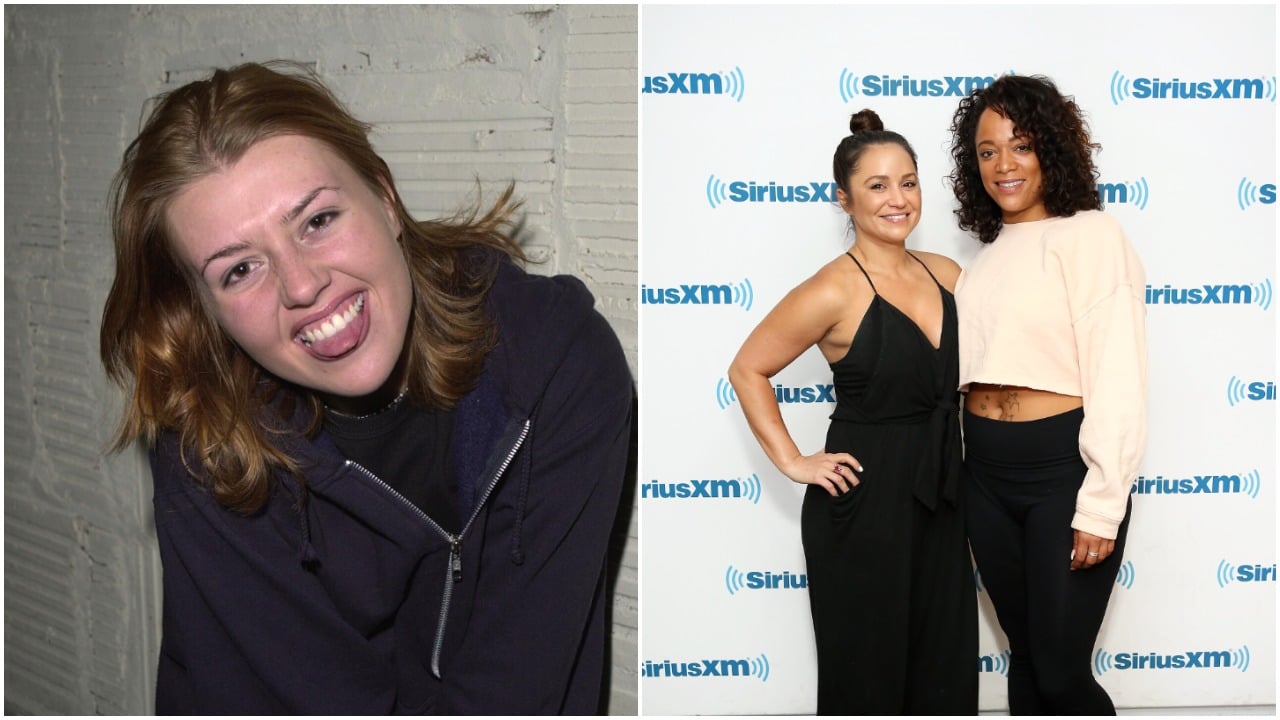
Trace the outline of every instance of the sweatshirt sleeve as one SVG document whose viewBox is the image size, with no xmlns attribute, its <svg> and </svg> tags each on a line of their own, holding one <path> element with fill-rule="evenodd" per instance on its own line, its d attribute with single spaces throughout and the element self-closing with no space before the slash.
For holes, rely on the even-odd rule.
<svg viewBox="0 0 1280 720">
<path fill-rule="evenodd" d="M 1081 224 L 1079 231 L 1058 246 L 1068 295 L 1080 372 L 1084 417 L 1079 436 L 1080 453 L 1088 469 L 1079 493 L 1072 528 L 1113 540 L 1126 513 L 1129 495 L 1144 456 L 1147 439 L 1147 362 L 1144 301 L 1145 273 L 1140 261 L 1117 222 L 1103 213 L 1090 213 Z"/>
<path fill-rule="evenodd" d="M 590 715 L 599 712 L 606 632 L 606 559 L 631 448 L 634 387 L 621 345 L 603 317 L 593 311 L 570 342 L 535 411 L 528 437 L 513 460 L 507 480 L 527 482 L 523 514 L 509 507 L 514 492 L 495 499 L 488 522 L 485 550 L 477 576 L 476 607 L 467 624 L 464 637 L 444 673 L 441 713 L 459 715 L 496 712 L 515 715 L 567 714 Z"/>
</svg>

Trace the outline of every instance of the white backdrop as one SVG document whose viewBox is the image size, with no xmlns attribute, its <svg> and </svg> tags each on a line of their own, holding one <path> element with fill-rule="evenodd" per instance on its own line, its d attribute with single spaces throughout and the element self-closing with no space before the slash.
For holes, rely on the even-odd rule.
<svg viewBox="0 0 1280 720">
<path fill-rule="evenodd" d="M 1126 557 L 1093 658 L 1094 671 L 1120 708 L 1275 704 L 1276 229 L 1275 225 L 1276 47 L 1274 6 L 1201 7 L 854 6 L 643 6 L 641 17 L 641 711 L 646 714 L 793 714 L 814 712 L 815 662 L 799 530 L 800 488 L 782 477 L 759 449 L 727 384 L 726 369 L 746 335 L 785 293 L 850 244 L 846 218 L 832 202 L 831 158 L 852 113 L 868 106 L 912 142 L 920 156 L 924 211 L 909 247 L 943 253 L 966 265 L 981 245 L 955 227 L 949 185 L 948 126 L 961 92 L 1004 73 L 1047 74 L 1080 103 L 1103 150 L 1097 158 L 1107 207 L 1125 227 L 1147 270 L 1151 438 L 1138 483 Z M 814 349 L 774 378 L 785 420 L 804 452 L 820 450 L 832 404 L 829 369 Z M 1006 642 L 976 575 L 979 604 L 981 709 L 1005 710 Z"/>
</svg>

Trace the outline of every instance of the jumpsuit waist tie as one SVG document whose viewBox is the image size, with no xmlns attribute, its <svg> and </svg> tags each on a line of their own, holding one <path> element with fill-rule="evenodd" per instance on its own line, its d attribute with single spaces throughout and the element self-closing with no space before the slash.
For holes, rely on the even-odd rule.
<svg viewBox="0 0 1280 720">
<path fill-rule="evenodd" d="M 959 425 L 959 405 L 955 399 L 939 400 L 935 407 L 922 413 L 885 420 L 874 420 L 867 417 L 855 407 L 838 407 L 829 420 L 870 424 L 913 424 L 928 423 L 928 446 L 923 449 L 915 474 L 912 488 L 914 497 L 932 512 L 937 509 L 939 495 L 952 506 L 956 506 L 960 477 L 961 439 Z"/>
</svg>

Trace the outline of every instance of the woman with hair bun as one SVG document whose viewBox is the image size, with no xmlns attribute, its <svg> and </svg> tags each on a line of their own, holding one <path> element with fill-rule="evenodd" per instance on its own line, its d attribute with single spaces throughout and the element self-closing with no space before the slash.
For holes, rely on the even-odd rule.
<svg viewBox="0 0 1280 720">
<path fill-rule="evenodd" d="M 125 154 L 112 191 L 116 275 L 103 314 L 100 349 L 105 368 L 129 394 L 116 448 L 142 441 L 151 454 L 155 521 L 163 570 L 163 621 L 155 703 L 159 714 L 593 714 L 599 711 L 605 657 L 606 555 L 628 457 L 633 386 L 621 346 L 580 280 L 527 274 L 511 232 L 514 203 L 509 189 L 490 210 L 422 222 L 410 217 L 386 164 L 369 143 L 369 132 L 312 73 L 298 66 L 248 64 L 222 70 L 161 96 Z"/>
<path fill-rule="evenodd" d="M 960 325 L 960 390 L 965 393 L 964 423 L 968 526 L 973 555 L 1009 644 L 1008 699 L 1012 715 L 1115 715 L 1112 699 L 1094 678 L 1090 661 L 1120 563 L 1129 524 L 1130 490 L 1145 451 L 1147 381 L 1143 266 L 1116 220 L 1102 211 L 1089 131 L 1080 108 L 1046 77 L 1008 75 L 962 99 L 952 121 L 953 188 L 959 203 L 959 225 L 985 245 L 956 282 Z"/>
<path fill-rule="evenodd" d="M 906 249 L 907 239 L 920 220 L 921 193 L 915 152 L 903 136 L 886 130 L 875 112 L 866 109 L 852 116 L 849 135 L 840 142 L 832 162 L 838 202 L 850 218 L 853 246 L 788 293 L 747 338 L 728 372 L 752 432 L 772 462 L 789 480 L 806 485 L 801 524 L 818 661 L 817 708 L 818 714 L 977 714 L 977 615 L 971 563 L 965 539 L 959 477 L 961 457 L 958 413 L 956 312 L 951 290 L 961 268 L 945 256 Z M 785 425 L 769 380 L 815 344 L 833 371 L 837 402 L 822 451 L 806 454 L 800 450 Z"/>
</svg>

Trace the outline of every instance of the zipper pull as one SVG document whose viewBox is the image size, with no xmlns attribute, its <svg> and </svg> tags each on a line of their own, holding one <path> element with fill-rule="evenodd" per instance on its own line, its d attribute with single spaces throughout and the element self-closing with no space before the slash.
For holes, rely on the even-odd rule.
<svg viewBox="0 0 1280 720">
<path fill-rule="evenodd" d="M 459 541 L 455 540 L 451 544 L 450 559 L 451 563 L 452 577 L 454 583 L 459 583 L 462 579 L 462 565 Z"/>
</svg>

